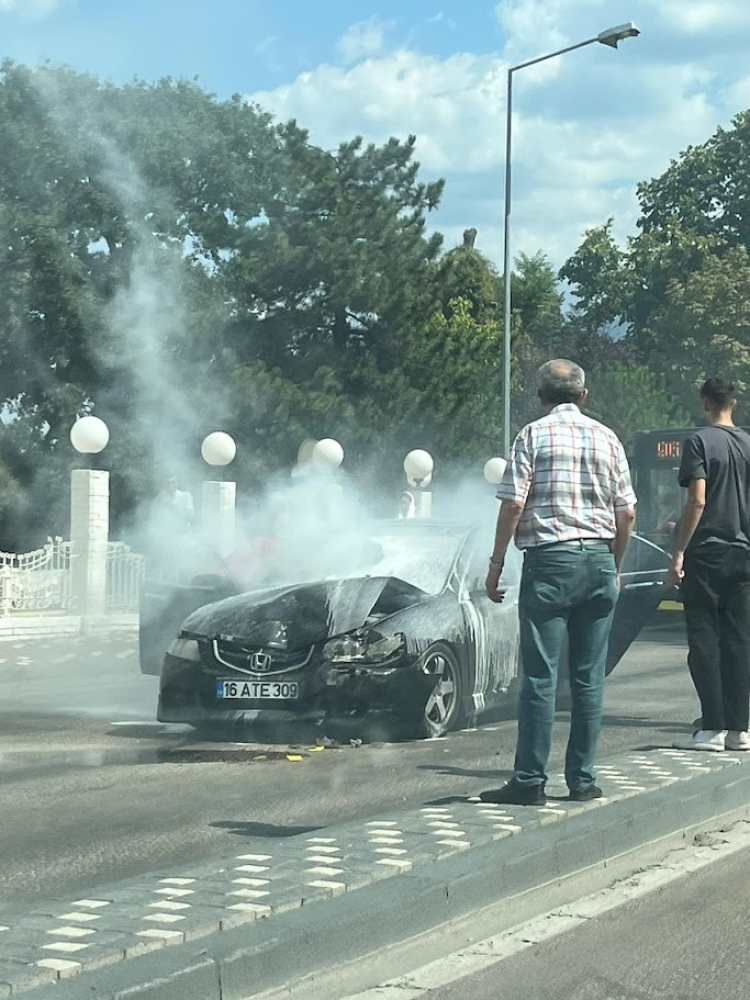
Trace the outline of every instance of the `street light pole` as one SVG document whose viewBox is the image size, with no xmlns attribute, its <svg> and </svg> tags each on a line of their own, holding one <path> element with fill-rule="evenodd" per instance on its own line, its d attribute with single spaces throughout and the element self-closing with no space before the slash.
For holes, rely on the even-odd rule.
<svg viewBox="0 0 750 1000">
<path fill-rule="evenodd" d="M 503 267 L 504 283 L 503 318 L 503 457 L 509 457 L 510 447 L 511 325 L 511 235 L 510 224 L 512 197 L 512 114 L 513 74 L 523 69 L 560 56 L 595 43 L 600 43 L 616 49 L 619 42 L 627 38 L 639 36 L 640 32 L 633 21 L 602 32 L 592 38 L 509 68 L 507 72 L 505 174 L 505 201 Z"/>
</svg>

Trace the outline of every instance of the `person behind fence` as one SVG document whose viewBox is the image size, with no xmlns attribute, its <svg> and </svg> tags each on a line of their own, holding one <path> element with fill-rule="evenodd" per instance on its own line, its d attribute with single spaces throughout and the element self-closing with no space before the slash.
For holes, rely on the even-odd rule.
<svg viewBox="0 0 750 1000">
<path fill-rule="evenodd" d="M 613 431 L 580 412 L 587 398 L 584 371 L 570 360 L 554 360 L 541 367 L 538 374 L 538 396 L 545 416 L 523 428 L 517 438 L 497 496 L 502 502 L 486 586 L 488 598 L 498 603 L 503 600 L 501 578 L 507 550 L 513 538 L 525 554 L 519 601 L 520 641 L 523 677 L 519 699 L 518 734 L 513 779 L 502 788 L 481 794 L 482 801 L 523 805 L 543 805 L 555 711 L 558 677 L 566 649 L 569 656 L 569 678 L 572 702 L 571 721 L 565 764 L 565 777 L 571 800 L 586 801 L 603 795 L 595 780 L 595 754 L 600 728 L 608 640 L 618 594 L 618 578 L 634 523 L 636 499 L 623 446 Z"/>
<path fill-rule="evenodd" d="M 672 584 L 681 587 L 687 631 L 689 669 L 701 704 L 702 716 L 698 727 L 687 742 L 677 741 L 676 747 L 707 751 L 750 750 L 748 728 L 750 709 L 750 435 L 734 425 L 733 415 L 737 402 L 733 384 L 713 377 L 702 386 L 701 397 L 708 426 L 685 441 L 679 474 L 680 486 L 688 489 L 688 499 L 684 507 L 669 576 Z"/>
<path fill-rule="evenodd" d="M 408 519 L 415 518 L 416 514 L 416 506 L 414 496 L 409 492 L 405 491 L 400 494 L 398 508 L 398 519 Z"/>
<path fill-rule="evenodd" d="M 179 578 L 189 557 L 190 542 L 195 514 L 192 494 L 179 488 L 178 480 L 171 476 L 164 480 L 151 508 L 148 527 L 149 533 L 149 550 L 150 576 L 155 579 L 161 578 L 166 579 Z"/>
</svg>

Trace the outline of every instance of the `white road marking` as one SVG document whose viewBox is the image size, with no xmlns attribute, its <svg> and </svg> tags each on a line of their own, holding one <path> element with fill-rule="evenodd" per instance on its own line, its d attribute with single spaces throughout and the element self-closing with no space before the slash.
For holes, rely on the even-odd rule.
<svg viewBox="0 0 750 1000">
<path fill-rule="evenodd" d="M 181 932 L 158 928 L 154 928 L 143 931 L 137 932 L 137 936 L 148 938 L 154 938 L 162 940 L 168 944 L 182 942 L 185 936 Z"/>
<path fill-rule="evenodd" d="M 96 934 L 95 930 L 69 926 L 64 926 L 46 932 L 48 935 L 60 938 L 85 938 Z"/>
<path fill-rule="evenodd" d="M 80 943 L 62 942 L 56 942 L 42 946 L 42 950 L 73 954 L 87 949 L 89 945 Z"/>
<path fill-rule="evenodd" d="M 62 978 L 64 974 L 82 969 L 81 963 L 60 959 L 45 959 L 35 963 L 38 967 L 50 969 L 58 974 Z"/>
<path fill-rule="evenodd" d="M 438 989 L 484 971 L 522 952 L 561 935 L 626 904 L 661 889 L 680 878 L 694 873 L 715 862 L 750 847 L 750 823 L 743 822 L 728 832 L 722 832 L 705 845 L 673 850 L 662 863 L 619 881 L 606 888 L 565 906 L 555 909 L 493 937 L 486 939 L 422 967 L 408 975 L 384 983 L 377 987 L 349 996 L 345 1000 L 419 1000 L 429 991 Z"/>
<path fill-rule="evenodd" d="M 144 917 L 145 920 L 160 923 L 170 924 L 180 922 L 185 919 L 183 916 L 175 914 L 165 913 L 155 913 Z"/>
</svg>

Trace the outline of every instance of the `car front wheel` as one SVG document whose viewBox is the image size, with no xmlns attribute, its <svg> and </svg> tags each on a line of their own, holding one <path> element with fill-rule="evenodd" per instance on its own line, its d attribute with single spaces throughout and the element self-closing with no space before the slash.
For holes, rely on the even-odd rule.
<svg viewBox="0 0 750 1000">
<path fill-rule="evenodd" d="M 424 656 L 421 667 L 422 672 L 436 679 L 436 684 L 424 707 L 423 714 L 419 724 L 419 736 L 433 738 L 444 736 L 462 721 L 463 686 L 458 661 L 452 649 L 445 644 L 437 643 L 431 647 Z"/>
</svg>

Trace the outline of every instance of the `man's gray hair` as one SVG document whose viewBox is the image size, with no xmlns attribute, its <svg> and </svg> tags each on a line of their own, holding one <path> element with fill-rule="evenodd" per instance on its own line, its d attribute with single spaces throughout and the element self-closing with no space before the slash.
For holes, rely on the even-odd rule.
<svg viewBox="0 0 750 1000">
<path fill-rule="evenodd" d="M 538 372 L 538 388 L 540 396 L 548 403 L 557 405 L 578 402 L 585 390 L 585 374 L 582 368 L 574 362 L 563 359 L 557 359 L 548 362 L 541 367 Z"/>
</svg>

